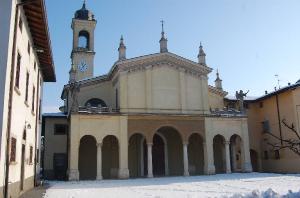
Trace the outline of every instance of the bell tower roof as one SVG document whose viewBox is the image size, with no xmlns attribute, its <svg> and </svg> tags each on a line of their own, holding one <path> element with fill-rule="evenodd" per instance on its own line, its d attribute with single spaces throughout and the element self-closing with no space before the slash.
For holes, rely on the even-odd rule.
<svg viewBox="0 0 300 198">
<path fill-rule="evenodd" d="M 95 20 L 94 17 L 94 15 L 90 10 L 86 9 L 86 1 L 84 0 L 82 7 L 82 8 L 76 11 L 75 14 L 74 18 L 76 19 L 83 20 Z"/>
</svg>

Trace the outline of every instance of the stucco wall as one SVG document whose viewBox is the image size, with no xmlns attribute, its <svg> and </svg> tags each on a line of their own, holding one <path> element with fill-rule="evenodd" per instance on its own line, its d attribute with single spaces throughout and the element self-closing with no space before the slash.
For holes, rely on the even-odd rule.
<svg viewBox="0 0 300 198">
<path fill-rule="evenodd" d="M 208 90 L 207 79 L 205 76 L 199 77 L 192 76 L 181 70 L 171 68 L 167 66 L 157 67 L 154 68 L 149 67 L 145 70 L 130 73 L 124 72 L 120 74 L 120 107 L 122 112 L 129 112 L 174 113 L 203 113 L 208 111 Z"/>
<path fill-rule="evenodd" d="M 260 166 L 262 171 L 273 172 L 300 172 L 300 167 L 298 166 L 300 157 L 288 149 L 284 149 L 280 151 L 280 159 L 275 159 L 275 154 L 273 148 L 267 144 L 268 142 L 273 143 L 278 143 L 278 141 L 273 138 L 269 135 L 264 133 L 263 132 L 262 122 L 268 120 L 269 122 L 270 132 L 280 137 L 279 124 L 280 122 L 282 133 L 282 137 L 286 139 L 295 138 L 295 136 L 288 128 L 283 125 L 282 120 L 285 119 L 288 124 L 294 124 L 299 134 L 299 111 L 300 89 L 298 88 L 292 91 L 287 91 L 278 95 L 278 101 L 280 117 L 281 121 L 279 121 L 278 117 L 276 101 L 276 97 L 275 96 L 253 103 L 249 104 L 248 114 L 249 118 L 248 121 L 249 125 L 250 143 L 250 147 L 258 152 L 259 156 Z M 269 159 L 267 160 L 264 159 L 264 152 L 268 152 Z"/>
<path fill-rule="evenodd" d="M 47 118 L 46 117 L 44 121 L 45 127 L 45 132 L 44 159 L 44 172 L 47 174 L 45 175 L 51 177 L 53 173 L 53 158 L 55 153 L 63 153 L 67 154 L 67 134 L 63 135 L 56 135 L 55 132 L 55 124 L 64 124 L 68 125 L 68 123 L 67 118 L 63 117 L 59 118 L 51 117 Z"/>
<path fill-rule="evenodd" d="M 37 79 L 39 71 L 39 62 L 33 48 L 33 43 L 24 13 L 20 6 L 20 15 L 22 18 L 23 24 L 22 33 L 17 25 L 16 53 L 14 62 L 14 67 L 16 67 L 17 54 L 18 52 L 22 56 L 21 63 L 19 89 L 15 88 L 12 93 L 11 136 L 17 139 L 16 150 L 16 162 L 10 164 L 9 181 L 12 185 L 9 186 L 9 196 L 15 197 L 19 197 L 19 187 L 16 189 L 14 185 L 19 183 L 20 179 L 21 156 L 22 144 L 25 144 L 25 169 L 24 173 L 25 180 L 24 191 L 25 191 L 33 187 L 34 165 L 35 149 L 35 131 L 37 128 L 37 138 L 39 138 L 40 128 L 40 122 L 38 121 L 36 127 L 36 111 L 39 107 L 36 101 L 40 101 L 41 97 L 40 90 L 42 90 L 39 81 L 43 82 L 41 78 Z M 3 111 L 3 122 L 1 118 L 2 133 L 1 157 L 2 155 L 1 166 L 0 181 L 1 188 L 4 184 L 4 171 L 6 139 L 4 135 L 6 133 L 8 110 L 7 108 L 8 102 L 12 50 L 13 35 L 15 16 L 15 1 L 9 1 L 5 0 L 0 2 L 1 26 L 3 21 L 3 29 L 1 29 L 1 55 L 5 58 L 1 59 L 1 78 L 2 82 L 0 86 L 2 86 L 0 95 L 1 105 L 1 116 Z M 28 92 L 28 101 L 26 105 L 25 103 L 26 72 L 30 73 Z M 30 145 L 33 147 L 32 163 L 29 162 Z M 22 141 L 23 132 L 26 125 L 27 126 L 26 141 Z M 32 101 L 33 86 L 35 86 L 35 96 L 34 101 Z M 27 48 L 28 40 L 30 43 L 30 54 L 28 53 Z M 35 70 L 34 68 L 34 62 L 38 63 Z M 32 111 L 32 102 L 34 102 L 34 111 Z M 15 84 L 15 80 L 11 83 Z M 37 93 L 40 96 L 37 98 Z M 16 74 L 14 72 L 14 79 Z M 2 14 L 4 15 L 2 19 Z"/>
</svg>

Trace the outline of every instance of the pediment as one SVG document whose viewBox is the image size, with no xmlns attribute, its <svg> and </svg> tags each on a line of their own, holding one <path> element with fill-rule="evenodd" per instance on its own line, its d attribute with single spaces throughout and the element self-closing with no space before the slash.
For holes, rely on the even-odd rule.
<svg viewBox="0 0 300 198">
<path fill-rule="evenodd" d="M 115 66 L 120 72 L 135 72 L 139 71 L 144 70 L 150 67 L 154 68 L 157 67 L 169 67 L 178 70 L 183 71 L 190 74 L 199 76 L 206 75 L 212 71 L 212 69 L 206 66 L 202 65 L 199 64 L 195 62 L 184 58 L 175 54 L 167 52 L 168 53 L 160 53 L 144 56 L 117 62 Z"/>
</svg>

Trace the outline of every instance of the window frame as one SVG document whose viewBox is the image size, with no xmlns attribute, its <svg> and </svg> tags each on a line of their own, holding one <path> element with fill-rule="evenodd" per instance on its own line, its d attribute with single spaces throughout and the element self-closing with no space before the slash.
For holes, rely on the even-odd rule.
<svg viewBox="0 0 300 198">
<path fill-rule="evenodd" d="M 54 135 L 67 135 L 68 131 L 68 125 L 66 124 L 54 124 Z M 61 132 L 57 132 L 59 131 L 58 128 L 60 127 L 64 127 L 64 131 L 63 133 Z"/>
</svg>

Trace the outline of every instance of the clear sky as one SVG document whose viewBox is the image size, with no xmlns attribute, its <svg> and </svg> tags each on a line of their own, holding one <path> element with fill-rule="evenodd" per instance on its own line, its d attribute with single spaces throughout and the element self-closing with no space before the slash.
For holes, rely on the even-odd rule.
<svg viewBox="0 0 300 198">
<path fill-rule="evenodd" d="M 236 90 L 250 90 L 248 96 L 258 96 L 263 95 L 265 90 L 272 91 L 277 84 L 275 74 L 279 75 L 281 87 L 287 85 L 288 82 L 295 83 L 300 77 L 300 0 L 294 0 L 161 0 L 87 0 L 87 8 L 93 12 L 97 21 L 95 36 L 95 76 L 107 73 L 118 57 L 117 50 L 121 33 L 123 34 L 127 48 L 127 58 L 159 52 L 159 42 L 161 29 L 160 20 L 166 21 L 165 30 L 168 40 L 168 47 L 169 51 L 197 62 L 198 47 L 201 40 L 207 56 L 207 64 L 215 70 L 209 75 L 209 83 L 214 84 L 216 69 L 219 69 L 220 75 L 223 81 L 223 88 L 233 96 Z M 45 83 L 44 96 L 44 112 L 56 112 L 62 104 L 60 97 L 63 86 L 68 82 L 69 72 L 71 62 L 70 57 L 72 46 L 72 38 L 71 21 L 75 11 L 81 8 L 83 0 L 46 0 L 50 33 L 56 70 L 57 83 Z"/>
</svg>

